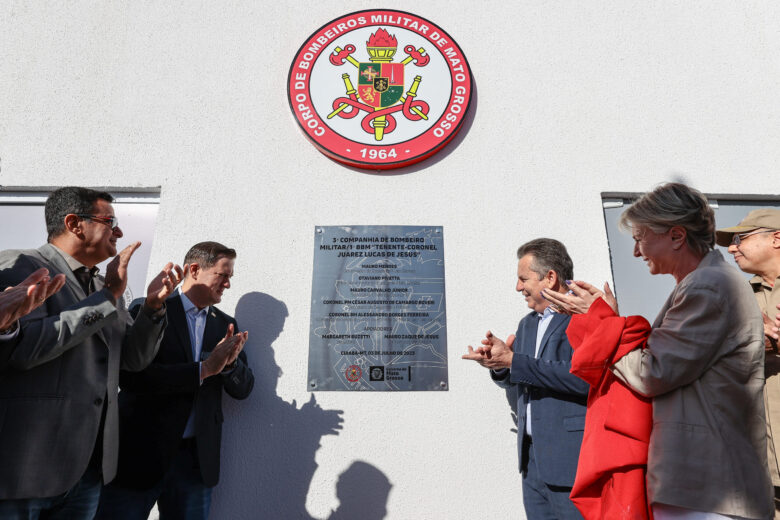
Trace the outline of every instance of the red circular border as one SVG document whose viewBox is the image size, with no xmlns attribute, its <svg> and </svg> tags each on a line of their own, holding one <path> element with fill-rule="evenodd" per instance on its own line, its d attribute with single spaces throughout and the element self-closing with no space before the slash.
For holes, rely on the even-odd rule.
<svg viewBox="0 0 780 520">
<path fill-rule="evenodd" d="M 355 382 L 359 381 L 362 376 L 362 372 L 361 368 L 357 365 L 350 365 L 345 372 L 345 376 L 347 380 L 351 382 Z M 357 374 L 357 378 L 353 379 L 350 376 L 350 372 L 354 369 Z"/>
<path fill-rule="evenodd" d="M 441 150 L 460 130 L 470 109 L 473 84 L 470 66 L 458 44 L 442 29 L 425 18 L 400 10 L 365 10 L 351 13 L 326 23 L 311 35 L 299 49 L 290 67 L 288 78 L 287 92 L 290 108 L 300 128 L 307 137 L 322 153 L 335 160 L 351 166 L 370 170 L 400 168 L 424 160 Z M 326 37 L 329 41 L 320 47 L 323 51 L 333 40 L 325 34 L 339 24 L 362 16 L 366 19 L 366 23 L 361 24 L 347 32 L 338 33 L 335 38 L 359 28 L 379 26 L 388 27 L 397 27 L 412 31 L 429 41 L 443 56 L 442 48 L 425 34 L 406 28 L 400 19 L 394 23 L 372 23 L 369 16 L 401 16 L 428 26 L 430 31 L 438 33 L 446 42 L 443 49 L 450 48 L 456 53 L 452 57 L 459 59 L 465 66 L 463 73 L 466 77 L 464 81 L 456 83 L 451 61 L 447 60 L 453 83 L 450 88 L 450 97 L 442 116 L 425 132 L 410 140 L 390 145 L 374 145 L 366 144 L 343 137 L 329 128 L 311 106 L 310 81 L 309 74 L 313 65 L 324 56 L 320 51 L 311 61 L 302 58 L 318 37 Z M 360 157 L 360 149 L 388 151 L 399 147 L 408 148 L 412 151 L 404 158 L 393 158 L 366 160 Z M 434 132 L 450 113 L 457 115 L 457 120 L 447 129 L 442 128 L 444 135 L 436 137 Z M 449 110 L 455 104 L 461 105 L 462 110 L 455 114 Z M 465 86 L 465 94 L 456 94 L 456 86 Z M 461 103 L 454 103 L 456 95 L 466 99 Z M 296 82 L 300 88 L 300 82 L 306 83 L 304 89 L 296 88 Z M 309 127 L 310 121 L 316 122 L 316 126 Z M 308 63 L 308 67 L 300 67 L 303 62 Z M 321 135 L 316 135 L 317 129 L 322 129 Z M 345 152 L 346 148 L 351 148 L 352 152 Z M 300 94 L 306 96 L 302 101 Z M 309 110 L 300 109 L 302 105 Z"/>
</svg>

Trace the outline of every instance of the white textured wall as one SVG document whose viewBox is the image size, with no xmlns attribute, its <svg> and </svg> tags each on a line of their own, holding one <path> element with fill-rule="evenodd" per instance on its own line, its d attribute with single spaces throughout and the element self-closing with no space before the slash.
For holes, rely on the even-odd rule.
<svg viewBox="0 0 780 520">
<path fill-rule="evenodd" d="M 290 61 L 305 38 L 325 22 L 349 12 L 379 6 L 366 2 L 2 2 L 0 15 L 0 185 L 62 185 L 163 186 L 152 264 L 181 259 L 191 243 L 214 238 L 239 249 L 236 277 L 221 308 L 236 315 L 252 335 L 247 351 L 259 380 L 249 401 L 226 404 L 222 479 L 215 496 L 213 519 L 326 517 L 339 505 L 334 483 L 354 461 L 365 461 L 393 483 L 386 506 L 388 519 L 522 518 L 520 488 L 508 403 L 480 367 L 459 360 L 463 350 L 489 327 L 503 335 L 513 330 L 525 304 L 515 292 L 514 250 L 522 241 L 544 234 L 561 239 L 570 247 L 578 276 L 600 282 L 610 274 L 599 192 L 640 191 L 677 176 L 710 193 L 777 193 L 780 152 L 780 34 L 776 2 L 606 1 L 504 2 L 399 1 L 389 6 L 427 17 L 452 35 L 469 59 L 476 85 L 472 120 L 452 146 L 426 163 L 395 173 L 375 175 L 345 168 L 318 153 L 298 130 L 287 105 L 285 86 Z M 450 391 L 430 393 L 316 393 L 319 410 L 309 405 L 306 378 L 314 224 L 420 224 L 444 226 L 449 327 Z M 364 464 L 353 486 L 369 504 L 377 481 Z M 322 434 L 341 409 L 344 429 L 337 435 Z"/>
</svg>

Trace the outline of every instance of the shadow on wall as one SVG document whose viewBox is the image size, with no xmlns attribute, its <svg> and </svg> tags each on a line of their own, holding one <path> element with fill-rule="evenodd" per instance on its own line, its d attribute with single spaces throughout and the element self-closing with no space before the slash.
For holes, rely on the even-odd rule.
<svg viewBox="0 0 780 520">
<path fill-rule="evenodd" d="M 283 372 L 276 362 L 272 345 L 282 331 L 288 314 L 287 305 L 266 293 L 252 292 L 241 297 L 236 308 L 236 319 L 241 330 L 249 330 L 249 338 L 245 350 L 255 377 L 255 388 L 247 400 L 239 401 L 224 397 L 225 423 L 223 430 L 220 482 L 215 489 L 210 518 L 262 519 L 312 519 L 305 506 L 310 484 L 317 466 L 315 457 L 323 435 L 338 435 L 343 423 L 342 410 L 322 410 L 313 394 L 308 402 L 299 407 L 295 401 L 289 403 L 277 396 L 277 383 Z M 370 481 L 369 465 L 362 463 L 356 471 Z M 344 490 L 347 504 L 350 494 Z M 382 515 L 362 518 L 382 518 Z"/>
<path fill-rule="evenodd" d="M 330 514 L 328 520 L 381 520 L 385 518 L 387 501 L 392 485 L 385 475 L 375 467 L 363 461 L 355 461 L 339 477 L 336 487 L 337 494 L 340 504 L 338 508 Z"/>
</svg>

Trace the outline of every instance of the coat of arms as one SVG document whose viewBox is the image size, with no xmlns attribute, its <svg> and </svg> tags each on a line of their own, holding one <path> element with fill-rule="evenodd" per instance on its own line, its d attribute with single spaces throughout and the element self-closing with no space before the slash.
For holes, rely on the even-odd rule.
<svg viewBox="0 0 780 520">
<path fill-rule="evenodd" d="M 472 84 L 471 72 L 463 52 L 450 35 L 431 21 L 408 12 L 383 9 L 359 11 L 342 16 L 326 23 L 306 39 L 293 59 L 288 78 L 288 100 L 295 118 L 302 131 L 321 152 L 338 161 L 360 168 L 381 169 L 398 168 L 420 161 L 442 149 L 462 127 L 470 107 Z"/>
<path fill-rule="evenodd" d="M 416 75 L 410 88 L 404 97 L 404 87 L 405 67 L 412 62 L 418 67 L 423 67 L 428 64 L 429 58 L 423 48 L 416 49 L 411 45 L 407 45 L 404 49 L 408 56 L 399 63 L 394 63 L 393 58 L 397 50 L 397 39 L 383 28 L 379 28 L 366 43 L 370 62 L 358 62 L 352 55 L 356 50 L 356 46 L 349 44 L 343 49 L 336 47 L 335 53 L 330 56 L 331 63 L 338 66 L 348 62 L 357 68 L 358 86 L 355 90 L 349 73 L 342 74 L 347 97 L 340 97 L 333 101 L 333 111 L 326 117 L 330 119 L 337 116 L 347 119 L 354 118 L 362 111 L 366 113 L 361 122 L 362 129 L 369 134 L 373 133 L 375 141 L 382 141 L 384 135 L 392 132 L 397 125 L 393 114 L 400 111 L 409 121 L 428 120 L 429 105 L 424 101 L 415 99 L 422 77 Z"/>
</svg>

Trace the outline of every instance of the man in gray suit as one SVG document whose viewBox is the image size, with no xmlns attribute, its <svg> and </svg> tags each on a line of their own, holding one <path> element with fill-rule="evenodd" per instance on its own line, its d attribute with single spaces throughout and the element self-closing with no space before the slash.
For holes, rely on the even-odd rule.
<svg viewBox="0 0 780 520">
<path fill-rule="evenodd" d="M 170 263 L 151 281 L 143 308 L 134 322 L 126 310 L 122 296 L 126 288 L 128 262 L 140 243 L 134 243 L 117 254 L 116 241 L 123 236 L 113 212 L 111 194 L 78 187 L 64 187 L 50 194 L 45 206 L 48 243 L 36 250 L 0 251 L 0 288 L 16 285 L 43 267 L 54 277 L 64 274 L 65 287 L 19 321 L 18 338 L 0 350 L 0 518 L 44 518 L 92 519 L 96 508 L 102 483 L 112 480 L 116 471 L 118 437 L 116 402 L 119 370 L 142 370 L 155 356 L 166 322 L 164 302 L 182 278 L 182 269 Z M 107 268 L 105 278 L 97 276 L 96 264 L 116 255 Z"/>
</svg>

